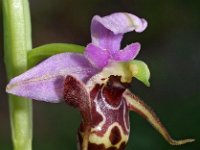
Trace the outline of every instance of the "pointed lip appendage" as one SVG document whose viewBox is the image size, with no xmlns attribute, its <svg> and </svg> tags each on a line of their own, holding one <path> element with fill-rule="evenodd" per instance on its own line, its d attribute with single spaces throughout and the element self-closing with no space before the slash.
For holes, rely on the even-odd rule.
<svg viewBox="0 0 200 150">
<path fill-rule="evenodd" d="M 191 139 L 175 140 L 171 137 L 167 130 L 161 122 L 157 116 L 150 107 L 141 100 L 137 96 L 133 94 L 128 90 L 126 90 L 123 95 L 128 105 L 129 109 L 129 110 L 133 111 L 137 113 L 147 120 L 163 137 L 169 144 L 174 145 L 180 145 L 193 142 L 195 141 L 195 139 Z"/>
</svg>

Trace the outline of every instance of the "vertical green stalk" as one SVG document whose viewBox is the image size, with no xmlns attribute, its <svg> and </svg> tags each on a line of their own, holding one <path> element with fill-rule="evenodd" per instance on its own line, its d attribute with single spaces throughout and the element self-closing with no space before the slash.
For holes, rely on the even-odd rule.
<svg viewBox="0 0 200 150">
<path fill-rule="evenodd" d="M 4 29 L 4 44 L 5 48 L 4 50 L 6 70 L 7 70 L 7 74 L 8 80 L 23 72 L 27 70 L 28 63 L 27 60 L 27 52 L 32 49 L 30 17 L 29 7 L 28 0 L 2 0 L 3 4 Z M 9 95 L 9 103 L 10 115 L 12 134 L 13 144 L 15 150 L 32 150 L 32 105 L 31 101 L 20 97 Z"/>
</svg>

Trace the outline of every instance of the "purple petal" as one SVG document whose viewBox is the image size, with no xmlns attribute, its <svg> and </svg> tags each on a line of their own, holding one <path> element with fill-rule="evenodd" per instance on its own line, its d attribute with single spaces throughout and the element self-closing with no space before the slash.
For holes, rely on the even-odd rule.
<svg viewBox="0 0 200 150">
<path fill-rule="evenodd" d="M 7 92 L 13 94 L 20 96 L 26 97 L 32 99 L 40 100 L 50 102 L 56 103 L 57 102 L 63 101 L 64 91 L 64 81 L 66 76 L 69 75 L 73 76 L 79 80 L 86 82 L 90 77 L 96 73 L 96 69 L 94 69 L 92 65 L 83 55 L 75 53 L 61 53 L 63 54 L 58 54 L 51 57 L 24 73 L 12 79 L 8 85 L 7 86 Z"/>
<path fill-rule="evenodd" d="M 94 45 L 95 44 L 89 43 L 91 44 L 88 44 L 85 50 L 84 55 L 89 59 L 92 64 L 94 64 L 97 68 L 101 68 L 105 66 L 106 65 L 107 65 L 109 57 L 109 55 L 108 51 L 105 50 Z"/>
<path fill-rule="evenodd" d="M 108 49 L 112 54 L 116 52 L 115 51 L 120 49 L 120 44 L 124 33 L 126 33 L 132 31 L 141 32 L 145 30 L 147 26 L 147 24 L 146 20 L 138 17 L 132 14 L 128 13 L 115 13 L 108 16 L 102 17 L 98 16 L 94 16 L 92 20 L 91 26 L 92 42 L 93 43 L 98 46 L 104 49 Z"/>
<path fill-rule="evenodd" d="M 125 47 L 123 50 L 117 51 L 113 57 L 114 60 L 119 61 L 126 61 L 133 60 L 137 55 L 138 54 L 141 47 L 140 43 L 136 43 L 138 42 L 134 43 L 133 43 Z"/>
</svg>

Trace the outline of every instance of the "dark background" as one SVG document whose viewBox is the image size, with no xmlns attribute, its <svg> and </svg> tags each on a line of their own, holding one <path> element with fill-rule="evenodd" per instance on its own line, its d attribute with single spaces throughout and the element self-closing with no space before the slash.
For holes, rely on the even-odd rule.
<svg viewBox="0 0 200 150">
<path fill-rule="evenodd" d="M 141 42 L 143 48 L 137 58 L 146 62 L 149 66 L 151 73 L 151 85 L 150 89 L 134 79 L 132 86 L 132 91 L 136 94 L 143 98 L 145 102 L 151 106 L 158 115 L 173 137 L 176 139 L 191 137 L 197 140 L 195 143 L 177 147 L 169 145 L 143 118 L 134 113 L 130 112 L 131 128 L 131 133 L 128 145 L 126 150 L 200 150 L 200 110 L 200 49 L 200 1 L 196 0 L 189 1 L 187 0 L 169 0 L 165 1 L 157 0 L 56 0 L 30 0 L 32 18 L 33 48 L 47 43 L 60 42 L 84 45 L 90 42 L 90 22 L 93 15 L 98 14 L 102 16 L 118 11 L 124 11 L 132 13 L 144 18 L 148 21 L 149 25 L 146 31 L 140 34 L 136 33 L 128 33 L 123 41 L 122 46 L 135 41 Z M 77 111 L 63 104 L 50 104 L 39 102 L 34 102 L 34 131 L 33 150 L 76 150 L 76 131 L 79 125 L 80 117 Z M 2 14 L 0 14 L 0 28 L 1 32 L 0 41 L 0 149 L 4 150 L 8 150 L 12 149 L 10 133 L 9 117 L 7 99 L 5 88 L 7 82 L 3 60 L 3 43 Z"/>
</svg>

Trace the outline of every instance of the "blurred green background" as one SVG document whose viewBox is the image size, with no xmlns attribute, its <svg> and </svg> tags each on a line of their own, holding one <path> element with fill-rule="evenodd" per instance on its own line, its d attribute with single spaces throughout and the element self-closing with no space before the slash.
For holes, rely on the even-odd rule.
<svg viewBox="0 0 200 150">
<path fill-rule="evenodd" d="M 148 21 L 149 25 L 146 31 L 142 33 L 130 33 L 126 34 L 122 44 L 124 46 L 131 42 L 138 41 L 142 43 L 142 48 L 137 58 L 143 60 L 148 64 L 151 71 L 151 87 L 148 88 L 138 81 L 134 80 L 132 86 L 132 91 L 143 99 L 148 104 L 152 107 L 173 137 L 176 139 L 191 137 L 197 140 L 195 143 L 177 147 L 171 146 L 142 118 L 134 113 L 130 112 L 131 128 L 131 133 L 128 145 L 126 150 L 199 150 L 200 148 L 200 50 L 200 1 L 196 0 L 189 1 L 187 0 L 168 0 L 166 1 L 156 0 L 62 0 L 30 0 L 32 19 L 33 45 L 34 47 L 45 44 L 55 42 L 74 43 L 84 45 L 90 42 L 90 22 L 92 17 L 96 14 L 103 16 L 118 11 L 124 11 L 132 13 L 144 18 Z M 39 102 L 34 102 L 34 131 L 33 150 L 76 150 L 76 131 L 79 125 L 80 117 L 79 113 L 75 110 L 63 104 L 50 104 Z M 6 80 L 5 70 L 3 62 L 3 43 L 2 14 L 0 14 L 0 74 L 0 150 L 11 150 L 12 148 L 10 133 L 9 117 L 7 100 L 7 96 L 5 92 Z"/>
</svg>

